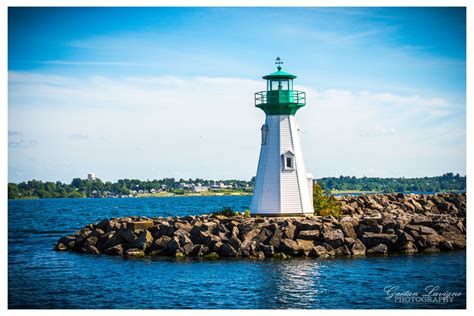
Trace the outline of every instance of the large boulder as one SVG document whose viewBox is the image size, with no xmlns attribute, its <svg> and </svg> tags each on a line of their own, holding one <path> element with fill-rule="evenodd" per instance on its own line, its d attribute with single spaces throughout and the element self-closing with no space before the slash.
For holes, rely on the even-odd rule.
<svg viewBox="0 0 474 316">
<path fill-rule="evenodd" d="M 197 245 L 195 245 L 192 247 L 191 256 L 197 257 L 201 257 L 207 254 L 209 250 L 210 249 L 206 246 L 201 244 Z"/>
<path fill-rule="evenodd" d="M 283 238 L 287 239 L 291 239 L 291 240 L 295 239 L 296 227 L 296 226 L 290 223 L 283 229 Z"/>
<path fill-rule="evenodd" d="M 393 248 L 397 242 L 398 238 L 396 234 L 382 234 L 384 233 L 379 234 L 367 232 L 362 236 L 361 240 L 367 248 L 371 248 L 377 246 L 378 244 L 382 244 L 388 246 L 389 248 Z"/>
<path fill-rule="evenodd" d="M 306 255 L 308 255 L 310 251 L 314 248 L 315 245 L 313 241 L 312 240 L 298 239 L 296 241 L 298 246 L 303 250 Z"/>
<path fill-rule="evenodd" d="M 311 240 L 315 240 L 319 239 L 320 235 L 320 231 L 318 230 L 305 230 L 299 232 L 297 237 L 298 239 Z"/>
<path fill-rule="evenodd" d="M 169 243 L 171 240 L 171 238 L 167 236 L 161 236 L 161 237 L 154 241 L 150 247 L 150 249 L 155 250 L 165 249 L 167 248 Z"/>
<path fill-rule="evenodd" d="M 356 232 L 359 237 L 363 235 L 363 234 L 367 232 L 376 233 L 382 233 L 383 229 L 383 226 L 381 225 L 373 225 L 359 224 L 356 228 Z"/>
<path fill-rule="evenodd" d="M 122 256 L 124 251 L 122 244 L 119 244 L 104 250 L 103 253 L 108 254 L 106 255 Z"/>
<path fill-rule="evenodd" d="M 386 254 L 388 251 L 388 249 L 386 245 L 384 244 L 379 244 L 372 247 L 365 252 L 368 254 Z"/>
<path fill-rule="evenodd" d="M 323 223 L 312 220 L 304 220 L 300 223 L 299 227 L 300 231 L 310 231 L 315 230 L 320 231 L 322 228 L 322 224 Z"/>
<path fill-rule="evenodd" d="M 340 247 L 336 249 L 335 248 L 336 256 L 349 256 L 351 255 L 351 251 L 349 249 L 346 245 L 344 245 Z"/>
<path fill-rule="evenodd" d="M 253 228 L 253 227 L 249 225 L 250 226 L 243 226 L 242 230 L 241 231 L 241 239 L 244 243 L 244 241 L 249 241 L 253 239 L 259 235 L 260 231 L 260 229 L 258 228 Z"/>
<path fill-rule="evenodd" d="M 254 240 L 246 240 L 242 242 L 242 243 L 239 250 L 240 250 L 242 256 L 247 257 L 255 257 L 257 253 L 257 242 Z"/>
<path fill-rule="evenodd" d="M 275 250 L 273 246 L 267 245 L 263 245 L 262 248 L 262 250 L 266 257 L 271 257 L 275 254 Z"/>
<path fill-rule="evenodd" d="M 282 239 L 283 239 L 283 233 L 281 229 L 280 228 L 276 228 L 273 234 L 267 243 L 275 249 L 278 249 Z"/>
<path fill-rule="evenodd" d="M 96 246 L 99 250 L 103 250 L 112 247 L 121 243 L 124 242 L 124 241 L 121 235 L 120 231 L 115 231 L 111 230 L 100 237 L 96 245 Z"/>
<path fill-rule="evenodd" d="M 220 256 L 227 257 L 235 257 L 239 254 L 238 253 L 230 244 L 226 243 L 220 248 L 220 249 L 218 253 Z"/>
<path fill-rule="evenodd" d="M 136 248 L 145 251 L 148 246 L 150 246 L 153 241 L 153 239 L 152 235 L 149 231 L 145 230 L 146 231 L 142 231 L 136 239 L 131 241 L 128 245 L 129 248 Z"/>
<path fill-rule="evenodd" d="M 167 249 L 168 252 L 173 255 L 180 251 L 180 247 L 179 240 L 177 237 L 173 237 L 168 244 Z"/>
<path fill-rule="evenodd" d="M 153 225 L 154 227 L 154 222 L 151 220 L 140 220 L 142 221 L 138 221 L 132 222 L 127 224 L 127 228 L 128 228 L 134 231 L 142 231 L 152 227 Z"/>
<path fill-rule="evenodd" d="M 341 228 L 345 236 L 351 238 L 357 238 L 357 235 L 354 229 L 353 222 L 348 220 L 347 220 L 342 221 L 341 219 L 340 224 Z"/>
<path fill-rule="evenodd" d="M 253 240 L 258 244 L 266 242 L 272 235 L 272 232 L 269 230 L 265 228 L 263 228 L 259 233 Z"/>
<path fill-rule="evenodd" d="M 318 245 L 314 247 L 313 248 L 309 253 L 308 256 L 311 257 L 329 257 L 329 255 L 326 248 L 321 245 Z"/>
<path fill-rule="evenodd" d="M 418 252 L 418 249 L 414 243 L 415 242 L 407 241 L 406 242 L 402 242 L 404 243 L 397 244 L 396 250 L 397 252 L 406 253 L 414 253 Z"/>
<path fill-rule="evenodd" d="M 334 248 L 338 248 L 344 245 L 344 233 L 339 229 L 333 229 L 335 230 L 330 230 L 323 233 L 323 237 L 326 243 L 330 245 Z"/>
<path fill-rule="evenodd" d="M 352 255 L 357 256 L 365 255 L 366 249 L 365 245 L 363 244 L 361 240 L 357 239 L 356 239 L 350 249 Z"/>
<path fill-rule="evenodd" d="M 144 251 L 136 248 L 131 248 L 125 251 L 125 255 L 129 257 L 144 257 L 145 255 Z"/>
<path fill-rule="evenodd" d="M 297 242 L 293 240 L 288 238 L 285 238 L 281 241 L 279 249 L 283 252 L 288 255 L 297 256 L 304 254 L 304 251 Z"/>
</svg>

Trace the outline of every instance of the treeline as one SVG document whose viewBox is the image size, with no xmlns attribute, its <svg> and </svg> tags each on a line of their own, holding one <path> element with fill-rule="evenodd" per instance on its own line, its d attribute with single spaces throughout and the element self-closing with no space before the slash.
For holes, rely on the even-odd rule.
<svg viewBox="0 0 474 316">
<path fill-rule="evenodd" d="M 169 192 L 179 194 L 190 191 L 196 186 L 212 186 L 217 184 L 221 184 L 233 190 L 241 190 L 253 184 L 253 181 L 235 180 L 220 180 L 220 181 L 201 179 L 186 179 L 165 178 L 158 180 L 148 180 L 144 181 L 136 179 L 121 179 L 114 183 L 109 181 L 105 182 L 98 178 L 92 180 L 86 179 L 74 178 L 70 184 L 59 182 L 44 182 L 37 180 L 32 180 L 25 182 L 8 184 L 8 199 L 29 198 L 68 198 L 91 197 L 118 197 L 127 196 L 138 193 L 161 192 Z"/>
<path fill-rule="evenodd" d="M 452 173 L 446 173 L 441 176 L 417 178 L 374 178 L 364 177 L 360 178 L 339 176 L 341 177 L 331 177 L 318 179 L 317 182 L 327 191 L 372 191 L 385 193 L 400 192 L 406 193 L 409 192 L 430 192 L 453 191 L 466 191 L 466 176 L 455 175 Z"/>
<path fill-rule="evenodd" d="M 254 184 L 254 177 L 250 181 L 240 180 L 222 180 L 218 181 L 201 179 L 181 179 L 167 178 L 156 180 L 121 179 L 113 183 L 109 181 L 105 182 L 99 179 L 92 180 L 76 178 L 69 184 L 60 182 L 44 182 L 36 180 L 32 180 L 25 182 L 8 184 L 8 199 L 29 198 L 67 198 L 90 197 L 114 197 L 129 196 L 137 193 L 160 192 L 168 192 L 179 194 L 191 191 L 197 186 L 206 186 L 211 188 L 217 184 L 224 185 L 223 190 L 243 191 L 251 191 Z M 466 177 L 458 174 L 448 173 L 441 176 L 417 178 L 374 178 L 364 177 L 360 178 L 352 177 L 330 177 L 315 180 L 325 191 L 369 191 L 386 193 L 397 192 L 429 192 L 452 191 L 466 191 Z"/>
</svg>

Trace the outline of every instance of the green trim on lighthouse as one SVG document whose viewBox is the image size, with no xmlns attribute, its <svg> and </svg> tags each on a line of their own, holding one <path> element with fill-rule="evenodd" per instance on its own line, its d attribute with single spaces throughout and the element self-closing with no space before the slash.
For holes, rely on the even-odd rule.
<svg viewBox="0 0 474 316">
<path fill-rule="evenodd" d="M 297 78 L 297 76 L 290 74 L 286 72 L 280 70 L 281 68 L 282 67 L 278 67 L 279 70 L 268 75 L 262 77 L 263 79 L 267 79 L 284 78 L 293 79 Z"/>
<path fill-rule="evenodd" d="M 267 80 L 267 90 L 255 93 L 255 106 L 263 110 L 268 115 L 294 115 L 299 108 L 305 106 L 306 102 L 306 97 L 305 92 L 293 90 L 293 79 L 298 78 L 295 75 L 282 71 L 280 66 L 283 62 L 277 57 L 278 71 L 262 77 L 262 78 Z"/>
</svg>

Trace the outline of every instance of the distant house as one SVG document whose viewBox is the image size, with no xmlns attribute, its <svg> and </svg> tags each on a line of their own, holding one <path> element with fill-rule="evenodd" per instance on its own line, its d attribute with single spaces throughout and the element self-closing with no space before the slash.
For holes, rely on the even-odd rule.
<svg viewBox="0 0 474 316">
<path fill-rule="evenodd" d="M 90 180 L 94 180 L 96 179 L 96 175 L 93 173 L 88 173 L 87 175 L 87 179 Z"/>
<path fill-rule="evenodd" d="M 206 192 L 209 191 L 209 187 L 205 186 L 195 186 L 193 189 L 193 191 L 198 193 L 202 192 Z"/>
<path fill-rule="evenodd" d="M 150 193 L 154 194 L 155 192 L 156 194 L 156 190 L 152 188 L 151 190 L 150 188 Z"/>
<path fill-rule="evenodd" d="M 183 183 L 179 183 L 179 187 L 184 189 L 191 188 L 191 184 L 185 183 L 181 182 Z"/>
</svg>

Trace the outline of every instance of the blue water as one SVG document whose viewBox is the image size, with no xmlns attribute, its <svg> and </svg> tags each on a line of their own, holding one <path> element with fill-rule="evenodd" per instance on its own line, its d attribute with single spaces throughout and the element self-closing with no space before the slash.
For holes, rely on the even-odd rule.
<svg viewBox="0 0 474 316">
<path fill-rule="evenodd" d="M 248 197 L 190 197 L 119 199 L 66 199 L 20 200 L 9 201 L 8 230 L 8 294 L 9 308 L 88 308 L 106 308 L 211 309 L 215 308 L 238 309 L 308 308 L 312 309 L 401 308 L 466 308 L 466 252 L 412 255 L 393 255 L 385 257 L 322 259 L 259 260 L 239 259 L 220 260 L 174 259 L 130 259 L 100 255 L 90 255 L 51 251 L 58 238 L 75 231 L 87 224 L 104 218 L 135 215 L 154 216 L 168 216 L 207 213 L 229 205 L 241 211 L 249 207 L 250 201 Z M 439 287 L 439 292 L 456 292 L 462 294 L 450 303 L 402 303 L 386 298 L 385 286 L 398 286 L 400 290 L 424 293 L 424 288 L 431 285 Z"/>
</svg>

